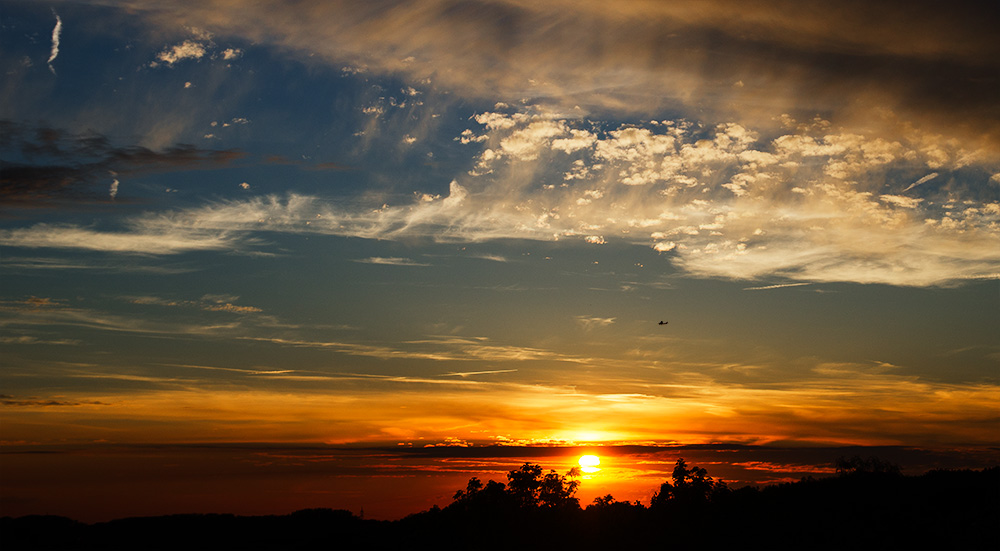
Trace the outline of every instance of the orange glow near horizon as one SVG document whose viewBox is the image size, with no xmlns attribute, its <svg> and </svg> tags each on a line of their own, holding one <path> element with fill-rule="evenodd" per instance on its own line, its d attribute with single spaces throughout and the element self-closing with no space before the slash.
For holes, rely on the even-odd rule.
<svg viewBox="0 0 1000 551">
<path fill-rule="evenodd" d="M 986 423 L 955 424 L 956 418 L 987 419 L 995 414 L 1000 386 L 983 384 L 973 388 L 918 383 L 889 374 L 859 377 L 868 387 L 847 380 L 849 373 L 821 388 L 749 389 L 709 383 L 686 390 L 699 396 L 616 396 L 613 408 L 606 407 L 606 395 L 571 392 L 562 388 L 522 385 L 488 385 L 481 389 L 452 388 L 402 391 L 388 383 L 353 394 L 351 389 L 320 388 L 307 391 L 217 388 L 149 391 L 135 394 L 63 395 L 52 401 L 26 402 L 3 410 L 4 439 L 8 444 L 111 443 L 286 442 L 340 444 L 402 442 L 415 446 L 431 444 L 571 445 L 609 443 L 668 443 L 701 444 L 723 442 L 762 444 L 775 441 L 851 445 L 931 445 L 993 443 L 994 433 Z M 860 405 L 891 393 L 894 407 L 891 415 L 871 416 Z M 488 393 L 496 402 L 487 410 L 469 406 Z M 601 426 L 582 429 L 580 419 L 593 419 L 600 406 Z M 475 414 L 476 423 L 466 421 Z"/>
</svg>

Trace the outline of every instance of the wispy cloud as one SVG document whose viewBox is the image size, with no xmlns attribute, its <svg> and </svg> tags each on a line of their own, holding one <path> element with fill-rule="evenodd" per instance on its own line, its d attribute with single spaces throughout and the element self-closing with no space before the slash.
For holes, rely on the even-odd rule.
<svg viewBox="0 0 1000 551">
<path fill-rule="evenodd" d="M 481 371 L 459 372 L 451 372 L 443 374 L 442 376 L 449 377 L 460 377 L 464 378 L 472 376 L 492 374 L 507 373 L 517 372 L 519 370 L 513 369 L 507 369 L 503 370 L 489 370 Z"/>
<path fill-rule="evenodd" d="M 77 270 L 122 273 L 175 274 L 189 273 L 197 270 L 197 268 L 180 266 L 163 266 L 149 265 L 139 262 L 129 263 L 118 261 L 103 261 L 95 259 L 87 260 L 70 260 L 63 258 L 33 257 L 5 256 L 1 268 L 6 271 L 49 270 Z"/>
<path fill-rule="evenodd" d="M 110 232 L 72 226 L 56 226 L 45 224 L 39 224 L 28 228 L 18 228 L 7 230 L 0 230 L 0 244 L 13 247 L 79 249 L 117 253 L 167 255 L 200 250 L 220 250 L 232 248 L 239 240 L 238 236 L 228 235 L 220 232 L 188 231 L 181 228 L 174 228 L 169 231 L 144 231 L 141 227 L 131 231 Z"/>
<path fill-rule="evenodd" d="M 60 346 L 69 345 L 73 346 L 81 344 L 82 341 L 75 339 L 51 339 L 41 338 L 33 336 L 24 335 L 22 336 L 8 336 L 0 337 L 0 343 L 5 344 L 32 345 L 55 345 Z"/>
<path fill-rule="evenodd" d="M 792 440 L 817 443 L 903 445 L 994 444 L 999 387 L 990 384 L 954 385 L 927 382 L 875 369 L 870 365 L 841 365 L 817 372 L 812 380 L 773 385 L 722 384 L 704 379 L 656 384 L 645 380 L 610 392 L 606 387 L 587 391 L 579 386 L 473 380 L 473 376 L 429 377 L 326 372 L 302 372 L 253 375 L 241 372 L 241 383 L 257 377 L 267 384 L 258 388 L 236 387 L 225 379 L 212 386 L 202 377 L 159 377 L 88 367 L 73 371 L 78 381 L 125 381 L 148 385 L 148 392 L 130 395 L 126 405 L 108 393 L 86 398 L 110 404 L 101 407 L 102 415 L 81 427 L 77 417 L 53 428 L 75 438 L 88 438 L 114 425 L 119 442 L 148 442 L 152 431 L 185 429 L 184 437 L 209 440 L 223 426 L 229 439 L 288 441 L 288 423 L 300 428 L 293 438 L 329 442 L 377 441 L 391 435 L 393 440 L 458 438 L 483 440 L 488 435 L 508 435 L 545 442 L 572 442 L 582 438 L 628 442 L 673 440 L 694 443 L 737 441 L 759 444 Z M 282 383 L 309 383 L 311 391 L 299 392 L 289 401 L 287 389 L 273 386 Z M 19 407 L 47 407 L 45 401 L 83 402 L 75 397 L 52 397 Z M 672 419 L 671 428 L 664 428 L 664 418 Z M 5 434 L 15 426 L 8 420 Z"/>
<path fill-rule="evenodd" d="M 291 11 L 279 0 L 259 1 L 241 7 L 239 19 L 231 17 L 231 3 L 225 0 L 170 5 L 131 2 L 129 6 L 155 23 L 173 29 L 197 20 L 223 33 L 327 62 L 334 67 L 365 67 L 367 71 L 402 75 L 412 82 L 432 80 L 436 85 L 467 97 L 546 103 L 566 112 L 576 109 L 631 114 L 676 109 L 696 110 L 713 118 L 738 115 L 742 124 L 772 124 L 781 113 L 828 113 L 849 125 L 849 132 L 876 125 L 892 142 L 913 128 L 937 127 L 944 136 L 985 143 L 996 152 L 1000 143 L 995 114 L 995 82 L 981 76 L 996 71 L 1000 54 L 994 35 L 995 19 L 963 4 L 908 6 L 906 18 L 898 16 L 899 4 L 828 3 L 814 9 L 788 9 L 786 1 L 764 0 L 732 17 L 734 6 L 730 0 L 659 2 L 628 0 L 614 2 L 558 0 L 529 5 L 517 0 L 469 0 L 459 10 L 451 0 L 431 0 L 364 9 L 341 3 L 304 4 Z"/>
<path fill-rule="evenodd" d="M 470 337 L 441 336 L 418 340 L 413 340 L 390 344 L 376 343 L 364 343 L 341 341 L 314 341 L 268 337 L 242 337 L 248 340 L 271 343 L 284 346 L 330 349 L 346 354 L 384 359 L 421 359 L 443 361 L 527 361 L 538 360 L 581 363 L 589 362 L 587 358 L 563 354 L 540 348 L 511 345 L 496 344 L 486 337 Z"/>
<path fill-rule="evenodd" d="M 56 73 L 53 63 L 58 56 L 59 55 L 60 41 L 62 29 L 62 23 L 61 19 L 54 9 L 52 12 L 56 19 L 56 22 L 52 32 L 50 56 L 47 61 L 48 67 L 54 76 Z"/>
<path fill-rule="evenodd" d="M 163 172 L 179 169 L 205 169 L 222 167 L 242 157 L 244 153 L 234 150 L 218 150 L 204 149 L 185 144 L 178 144 L 158 151 L 135 145 L 114 145 L 107 136 L 91 133 L 76 134 L 52 127 L 33 127 L 0 119 L 0 130 L 4 135 L 4 140 L 0 142 L 0 152 L 23 157 L 27 162 L 5 162 L 0 178 L 0 203 L 7 206 L 34 207 L 65 203 L 76 205 L 86 202 L 107 202 L 106 195 L 93 191 L 93 186 L 111 175 L 113 179 L 110 190 L 110 197 L 113 201 L 117 196 L 121 177 Z"/>
<path fill-rule="evenodd" d="M 804 286 L 811 285 L 811 283 L 789 283 L 787 284 L 778 284 L 765 286 L 751 287 L 747 287 L 742 289 L 746 291 L 749 290 L 768 290 L 784 288 Z"/>
<path fill-rule="evenodd" d="M 474 254 L 469 256 L 470 258 L 474 258 L 492 261 L 495 262 L 510 262 L 510 259 L 500 255 L 490 254 Z"/>
<path fill-rule="evenodd" d="M 909 191 L 914 188 L 938 177 L 939 175 L 938 173 L 934 172 L 923 177 L 914 182 L 904 189 L 903 189 L 902 193 Z"/>
<path fill-rule="evenodd" d="M 103 406 L 109 405 L 107 403 L 99 401 L 69 400 L 54 398 L 49 399 L 34 397 L 17 397 L 9 395 L 0 395 L 0 406 L 37 408 L 40 407 L 65 407 L 88 406 L 98 405 Z"/>
<path fill-rule="evenodd" d="M 217 296 L 207 295 L 198 300 L 171 300 L 153 296 L 132 297 L 128 299 L 132 304 L 152 305 L 172 307 L 192 307 L 207 311 L 226 312 L 240 314 L 253 314 L 260 313 L 262 309 L 251 306 L 244 306 L 233 304 L 240 297 Z"/>
<path fill-rule="evenodd" d="M 212 338 L 231 337 L 242 334 L 256 325 L 243 316 L 221 319 L 217 324 L 208 319 L 195 322 L 167 321 L 160 319 L 149 319 L 140 315 L 126 315 L 90 308 L 68 305 L 61 302 L 39 302 L 43 299 L 18 302 L 0 302 L 0 309 L 5 315 L 0 318 L 0 327 L 11 328 L 48 327 L 69 326 L 128 334 L 155 335 L 200 338 Z M 273 324 L 271 319 L 264 318 L 263 323 Z"/>
<path fill-rule="evenodd" d="M 430 266 L 430 264 L 418 262 L 411 259 L 398 257 L 370 257 L 370 258 L 354 260 L 355 262 L 382 265 L 405 266 Z"/>
<path fill-rule="evenodd" d="M 615 323 L 616 317 L 610 317 L 606 318 L 589 316 L 576 316 L 575 318 L 578 324 L 579 324 L 586 330 L 591 330 L 596 328 L 609 326 Z"/>
</svg>

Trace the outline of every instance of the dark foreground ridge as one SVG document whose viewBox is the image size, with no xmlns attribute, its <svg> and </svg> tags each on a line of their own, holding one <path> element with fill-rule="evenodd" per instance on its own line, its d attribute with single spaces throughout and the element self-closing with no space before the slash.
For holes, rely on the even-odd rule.
<svg viewBox="0 0 1000 551">
<path fill-rule="evenodd" d="M 617 501 L 609 494 L 582 508 L 574 496 L 578 483 L 575 470 L 563 475 L 527 463 L 507 475 L 507 483 L 472 478 L 447 507 L 427 510 L 396 521 L 365 520 L 345 510 L 309 509 L 282 516 L 182 515 L 122 519 L 88 525 L 61 516 L 0 517 L 0 544 L 5 549 L 164 549 L 269 549 L 554 549 L 724 549 L 753 546 L 780 549 L 993 549 L 1000 536 L 1000 466 L 977 471 L 932 471 L 920 476 L 903 476 L 895 465 L 873 458 L 838 459 L 838 476 L 763 487 L 732 489 L 703 470 L 678 460 L 671 479 L 660 486 L 648 505 Z"/>
</svg>

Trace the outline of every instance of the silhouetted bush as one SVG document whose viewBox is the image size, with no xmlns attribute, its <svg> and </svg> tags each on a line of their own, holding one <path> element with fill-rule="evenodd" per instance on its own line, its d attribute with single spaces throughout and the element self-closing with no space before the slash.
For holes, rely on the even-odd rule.
<svg viewBox="0 0 1000 551">
<path fill-rule="evenodd" d="M 59 516 L 0 517 L 0 543 L 5 551 L 25 549 L 60 550 L 148 549 L 153 550 L 202 548 L 214 550 L 394 549 L 436 546 L 445 549 L 607 549 L 611 548 L 726 549 L 756 545 L 774 549 L 995 549 L 1000 513 L 1000 466 L 978 471 L 932 471 L 922 476 L 903 476 L 897 467 L 876 458 L 842 458 L 836 462 L 840 476 L 767 486 L 731 489 L 700 468 L 678 461 L 670 481 L 662 483 L 649 508 L 639 503 L 620 502 L 610 495 L 599 497 L 583 510 L 574 495 L 578 485 L 573 472 L 562 475 L 527 463 L 508 474 L 507 484 L 473 478 L 446 508 L 435 507 L 396 521 L 365 520 L 344 510 L 309 509 L 282 516 L 186 515 L 124 519 L 88 525 Z"/>
</svg>

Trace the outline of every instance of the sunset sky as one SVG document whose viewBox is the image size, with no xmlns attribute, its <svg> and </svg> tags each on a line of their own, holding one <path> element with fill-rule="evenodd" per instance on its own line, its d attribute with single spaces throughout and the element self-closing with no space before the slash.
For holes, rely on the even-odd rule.
<svg viewBox="0 0 1000 551">
<path fill-rule="evenodd" d="M 370 475 L 392 462 L 396 478 L 451 473 L 415 488 L 404 512 L 440 504 L 474 472 L 502 473 L 547 444 L 563 447 L 538 462 L 562 470 L 588 449 L 625 444 L 621 469 L 651 491 L 678 453 L 662 458 L 656 449 L 678 445 L 724 471 L 735 463 L 797 479 L 845 446 L 920 449 L 922 465 L 962 456 L 972 467 L 1000 457 L 1000 10 L 972 2 L 548 0 L 277 1 L 183 0 L 53 2 L 1 0 L 0 9 L 0 436 L 3 446 L 1 514 L 52 513 L 85 516 L 87 491 L 104 487 L 101 518 L 188 510 L 182 494 L 231 460 L 245 488 L 268 488 L 273 500 L 241 511 L 282 512 L 329 503 L 392 517 L 401 511 L 359 502 L 390 482 Z M 294 475 L 324 482 L 310 499 L 295 499 L 286 483 L 289 465 L 313 465 Z M 235 513 L 242 498 L 219 487 L 207 510 Z M 422 453 L 428 445 L 488 447 L 479 455 Z M 827 449 L 798 459 L 754 457 L 777 449 Z M 165 502 L 141 508 L 133 497 L 157 487 Z"/>
</svg>

